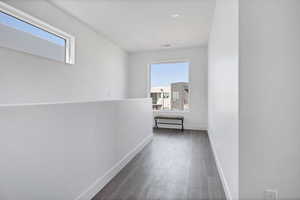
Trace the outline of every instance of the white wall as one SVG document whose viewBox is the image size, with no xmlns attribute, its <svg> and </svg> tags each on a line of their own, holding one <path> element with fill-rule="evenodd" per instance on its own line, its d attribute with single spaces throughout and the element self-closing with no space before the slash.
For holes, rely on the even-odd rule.
<svg viewBox="0 0 300 200">
<path fill-rule="evenodd" d="M 96 193 L 131 159 L 152 139 L 152 120 L 151 99 L 135 99 L 133 100 L 125 100 L 79 103 L 69 103 L 16 106 L 0 106 L 0 130 L 1 134 L 0 147 L 0 200 L 54 200 L 88 200 Z"/>
<path fill-rule="evenodd" d="M 299 107 L 300 95 L 300 1 L 296 0 L 241 0 L 240 3 L 240 193 L 241 199 L 263 199 L 263 195 L 265 189 L 271 189 L 278 190 L 279 199 L 300 199 L 300 136 L 299 132 L 300 128 L 300 111 Z"/>
<path fill-rule="evenodd" d="M 211 33 L 210 32 L 209 49 L 208 86 L 209 118 L 209 136 L 217 163 L 219 172 L 223 183 L 226 194 L 228 199 L 238 199 L 238 133 L 239 120 L 238 109 L 238 83 L 238 73 L 239 69 L 238 62 L 238 5 L 238 0 L 217 0 L 216 5 Z"/>
<path fill-rule="evenodd" d="M 76 65 L 69 65 L 39 57 L 11 50 L 4 48 L 0 48 L 0 57 L 1 61 L 0 66 L 0 103 L 46 102 L 58 101 L 106 99 L 111 98 L 122 98 L 127 96 L 127 70 L 126 66 L 127 62 L 127 53 L 101 35 L 95 32 L 87 26 L 57 8 L 47 1 L 24 1 L 14 0 L 5 2 L 46 22 L 76 37 Z"/>
<path fill-rule="evenodd" d="M 128 73 L 129 97 L 134 98 L 142 98 L 148 96 L 149 78 L 149 65 L 153 63 L 167 61 L 177 61 L 186 60 L 190 61 L 190 85 L 191 89 L 190 106 L 190 111 L 183 113 L 178 113 L 185 116 L 185 128 L 192 129 L 207 129 L 207 47 L 197 47 L 199 48 L 194 48 L 171 50 L 152 51 L 148 52 L 132 53 L 129 56 L 129 68 Z M 167 114 L 179 114 L 171 112 Z"/>
</svg>

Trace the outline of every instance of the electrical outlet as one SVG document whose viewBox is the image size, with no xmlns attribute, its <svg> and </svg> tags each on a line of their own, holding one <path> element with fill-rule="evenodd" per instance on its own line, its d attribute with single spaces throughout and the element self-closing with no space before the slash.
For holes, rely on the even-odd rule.
<svg viewBox="0 0 300 200">
<path fill-rule="evenodd" d="M 278 192 L 276 190 L 272 190 L 268 189 L 269 190 L 265 190 L 264 193 L 264 200 L 278 200 Z"/>
</svg>

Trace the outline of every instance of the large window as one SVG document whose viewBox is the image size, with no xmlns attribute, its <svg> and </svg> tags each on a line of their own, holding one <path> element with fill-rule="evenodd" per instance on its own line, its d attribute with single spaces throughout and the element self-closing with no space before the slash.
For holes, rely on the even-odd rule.
<svg viewBox="0 0 300 200">
<path fill-rule="evenodd" d="M 8 5 L 0 1 L 0 47 L 4 47 L 38 56 L 44 57 L 50 59 L 63 62 L 70 64 L 74 64 L 74 37 L 55 28 L 31 16 Z"/>
<path fill-rule="evenodd" d="M 185 111 L 189 110 L 189 99 L 190 93 L 189 78 L 189 62 L 175 62 L 173 63 L 167 63 L 151 64 L 151 94 L 153 110 L 157 110 L 162 111 L 162 110 L 171 111 Z"/>
</svg>

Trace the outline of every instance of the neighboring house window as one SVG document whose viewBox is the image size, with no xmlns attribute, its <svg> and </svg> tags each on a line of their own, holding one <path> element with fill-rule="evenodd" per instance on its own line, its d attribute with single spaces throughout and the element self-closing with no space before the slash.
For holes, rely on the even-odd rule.
<svg viewBox="0 0 300 200">
<path fill-rule="evenodd" d="M 172 95 L 174 96 L 172 97 L 174 101 L 175 99 L 176 101 L 179 100 L 179 92 L 178 91 L 174 91 Z"/>
<path fill-rule="evenodd" d="M 74 59 L 75 41 L 74 37 L 47 24 L 38 19 L 31 16 L 4 3 L 0 1 L 0 47 L 8 48 L 11 49 L 54 60 L 70 64 L 74 64 Z"/>
<path fill-rule="evenodd" d="M 189 98 L 190 94 L 189 75 L 189 62 L 177 62 L 169 63 L 165 63 L 151 64 L 150 69 L 151 73 L 150 78 L 151 76 L 151 88 L 150 95 L 152 99 L 152 104 L 153 110 L 157 110 L 160 111 L 164 110 L 169 111 L 185 111 L 189 110 Z"/>
</svg>

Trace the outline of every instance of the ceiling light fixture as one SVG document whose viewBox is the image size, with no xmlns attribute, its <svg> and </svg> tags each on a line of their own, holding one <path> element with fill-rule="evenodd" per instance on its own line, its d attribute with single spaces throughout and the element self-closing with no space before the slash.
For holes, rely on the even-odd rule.
<svg viewBox="0 0 300 200">
<path fill-rule="evenodd" d="M 177 18 L 181 16 L 178 14 L 172 14 L 171 17 L 173 18 Z"/>
</svg>

